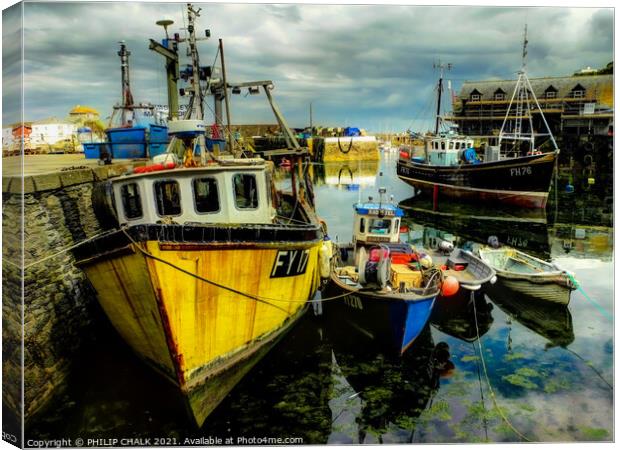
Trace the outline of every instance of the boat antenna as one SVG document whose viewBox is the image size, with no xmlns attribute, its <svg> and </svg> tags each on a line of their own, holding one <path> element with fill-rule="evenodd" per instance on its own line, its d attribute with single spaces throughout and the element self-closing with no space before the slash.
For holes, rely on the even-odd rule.
<svg viewBox="0 0 620 450">
<path fill-rule="evenodd" d="M 169 35 L 168 32 L 167 27 L 173 24 L 174 22 L 171 20 L 167 19 L 163 19 L 163 20 L 156 21 L 156 24 L 163 27 L 165 31 L 166 39 L 169 39 Z"/>
<path fill-rule="evenodd" d="M 438 89 L 437 104 L 436 114 L 435 129 L 435 135 L 439 134 L 439 127 L 441 119 L 440 115 L 441 111 L 441 100 L 443 89 L 443 81 L 444 69 L 450 71 L 452 67 L 452 63 L 442 64 L 440 59 L 438 62 L 433 64 L 433 68 L 439 68 L 440 72 L 437 91 Z"/>
</svg>

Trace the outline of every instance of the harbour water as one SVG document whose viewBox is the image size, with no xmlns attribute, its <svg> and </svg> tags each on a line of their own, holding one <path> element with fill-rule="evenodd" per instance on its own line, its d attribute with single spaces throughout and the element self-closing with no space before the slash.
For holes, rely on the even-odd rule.
<svg viewBox="0 0 620 450">
<path fill-rule="evenodd" d="M 143 439 L 145 444 L 329 444 L 430 442 L 613 441 L 613 231 L 607 203 L 589 192 L 557 195 L 552 191 L 546 214 L 527 213 L 525 217 L 476 205 L 433 205 L 429 200 L 412 198 L 413 189 L 395 177 L 396 154 L 385 154 L 379 162 L 313 166 L 318 214 L 327 221 L 331 238 L 345 243 L 351 239 L 352 203 L 376 194 L 378 185 L 384 186 L 407 211 L 408 239 L 417 245 L 432 243 L 434 238 L 447 236 L 464 247 L 485 244 L 489 236 L 556 263 L 574 273 L 583 291 L 574 291 L 568 308 L 542 308 L 537 304 L 526 304 L 498 290 L 439 299 L 426 330 L 402 358 L 392 355 L 385 344 L 348 326 L 339 317 L 316 316 L 311 308 L 302 320 L 235 388 L 199 430 L 193 428 L 177 390 L 139 361 L 103 316 L 93 331 L 95 343 L 84 351 L 54 402 L 26 426 L 27 439 L 118 439 Z"/>
</svg>

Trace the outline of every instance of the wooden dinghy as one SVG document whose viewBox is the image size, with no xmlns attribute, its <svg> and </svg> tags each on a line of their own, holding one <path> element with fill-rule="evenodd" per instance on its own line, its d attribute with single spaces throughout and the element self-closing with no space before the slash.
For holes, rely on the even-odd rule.
<svg viewBox="0 0 620 450">
<path fill-rule="evenodd" d="M 479 250 L 480 258 L 496 270 L 499 281 L 506 287 L 516 292 L 532 298 L 565 305 L 569 304 L 571 291 L 576 288 L 567 271 L 563 270 L 555 265 L 529 255 L 518 250 L 506 247 L 498 249 L 491 249 L 485 248 Z"/>
</svg>

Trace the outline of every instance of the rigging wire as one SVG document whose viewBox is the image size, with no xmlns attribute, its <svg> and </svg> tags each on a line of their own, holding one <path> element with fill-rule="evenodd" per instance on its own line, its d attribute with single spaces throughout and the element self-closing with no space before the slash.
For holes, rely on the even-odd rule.
<svg viewBox="0 0 620 450">
<path fill-rule="evenodd" d="M 506 416 L 503 411 L 498 404 L 494 391 L 491 385 L 484 357 L 482 343 L 480 337 L 479 328 L 477 318 L 476 304 L 477 303 L 473 302 L 474 314 L 474 319 L 480 357 L 484 373 L 491 397 L 492 400 L 495 407 L 506 424 L 523 440 L 529 442 L 533 442 L 518 430 L 515 427 L 509 420 Z"/>
</svg>

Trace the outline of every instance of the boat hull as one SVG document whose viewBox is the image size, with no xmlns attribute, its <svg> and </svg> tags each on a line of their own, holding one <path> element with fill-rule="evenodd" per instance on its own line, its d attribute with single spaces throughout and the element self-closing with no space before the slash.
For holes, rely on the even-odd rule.
<svg viewBox="0 0 620 450">
<path fill-rule="evenodd" d="M 318 253 L 321 243 L 318 231 L 309 241 L 287 241 L 287 234 L 282 232 L 280 241 L 270 240 L 268 229 L 263 230 L 265 242 L 258 239 L 232 242 L 214 239 L 209 242 L 192 240 L 192 236 L 218 236 L 219 231 L 192 226 L 185 234 L 169 225 L 161 225 L 159 229 L 153 226 L 139 226 L 129 230 L 127 236 L 120 232 L 107 236 L 104 241 L 94 242 L 79 252 L 77 260 L 96 290 L 100 304 L 116 330 L 138 355 L 179 387 L 186 398 L 196 424 L 200 426 L 231 389 L 305 311 L 307 299 L 313 296 L 320 282 L 318 271 Z M 251 235 L 261 234 L 255 227 L 245 231 Z M 293 271 L 280 277 L 288 267 Z M 152 239 L 158 232 L 161 239 Z M 298 259 L 286 260 L 285 255 Z M 96 248 L 108 250 L 99 253 Z"/>
<path fill-rule="evenodd" d="M 555 163 L 558 152 L 547 153 L 486 163 L 454 166 L 436 166 L 399 159 L 397 166 L 397 174 L 401 180 L 421 190 L 448 197 L 470 200 L 480 200 L 530 208 L 545 208 Z"/>
<path fill-rule="evenodd" d="M 392 349 L 402 354 L 413 344 L 428 322 L 437 296 L 437 292 L 416 298 L 405 299 L 401 294 L 391 294 L 375 292 L 366 290 L 361 292 L 346 286 L 332 279 L 324 291 L 323 297 L 329 297 L 348 294 L 339 299 L 323 303 L 325 314 L 344 320 L 350 325 L 369 338 L 388 343 Z"/>
<path fill-rule="evenodd" d="M 515 249 L 505 248 L 499 249 L 479 249 L 480 258 L 494 268 L 497 274 L 499 284 L 513 292 L 537 301 L 544 301 L 568 306 L 571 291 L 576 288 L 569 274 L 556 266 Z"/>
<path fill-rule="evenodd" d="M 531 299 L 536 299 L 561 305 L 569 305 L 571 290 L 567 285 L 561 285 L 561 281 L 553 279 L 543 280 L 535 282 L 527 279 L 511 278 L 501 275 L 498 271 L 498 283 L 502 286 L 514 292 L 530 298 Z"/>
</svg>

